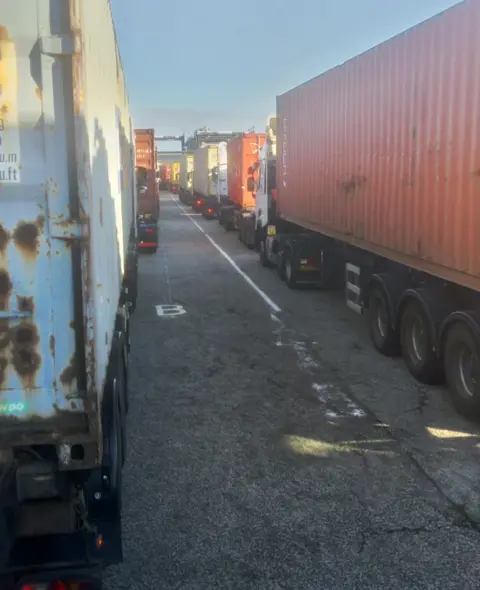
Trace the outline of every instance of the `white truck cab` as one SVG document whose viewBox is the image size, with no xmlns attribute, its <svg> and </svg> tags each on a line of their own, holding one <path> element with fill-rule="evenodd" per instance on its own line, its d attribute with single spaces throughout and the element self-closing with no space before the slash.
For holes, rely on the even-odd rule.
<svg viewBox="0 0 480 590">
<path fill-rule="evenodd" d="M 272 205 L 274 205 L 274 199 L 272 193 L 276 188 L 276 121 L 275 117 L 270 117 L 266 128 L 267 134 L 267 138 L 266 142 L 260 151 L 258 163 L 254 166 L 254 172 L 256 177 L 255 188 L 255 229 L 260 232 L 271 223 Z"/>
</svg>

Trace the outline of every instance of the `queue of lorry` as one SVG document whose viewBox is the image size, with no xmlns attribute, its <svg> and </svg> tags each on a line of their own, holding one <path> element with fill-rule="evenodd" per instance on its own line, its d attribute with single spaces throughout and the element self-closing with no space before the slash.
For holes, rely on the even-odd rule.
<svg viewBox="0 0 480 590">
<path fill-rule="evenodd" d="M 156 251 L 159 242 L 160 188 L 178 193 L 180 200 L 237 234 L 241 242 L 258 252 L 261 265 L 273 268 L 291 289 L 303 285 L 323 289 L 344 288 L 346 303 L 354 312 L 366 314 L 373 345 L 384 355 L 401 354 L 412 375 L 425 384 L 446 381 L 455 408 L 470 419 L 480 417 L 480 202 L 478 198 L 480 170 L 480 96 L 469 69 L 480 54 L 480 3 L 468 0 L 277 98 L 277 113 L 269 119 L 265 132 L 195 133 L 173 164 L 159 164 L 154 129 L 134 129 L 108 0 L 70 0 L 51 4 L 0 0 L 0 185 L 0 589 L 47 590 L 100 588 L 103 567 L 122 561 L 122 467 L 127 456 L 126 419 L 129 403 L 130 318 L 137 304 L 139 251 Z"/>
<path fill-rule="evenodd" d="M 480 55 L 480 40 L 475 31 L 480 22 L 480 3 L 467 0 L 415 27 L 278 97 L 276 115 L 269 119 L 265 134 L 238 134 L 221 150 L 219 144 L 202 146 L 193 152 L 193 180 L 179 196 L 208 218 L 216 217 L 226 230 L 238 230 L 239 239 L 250 248 L 257 248 L 262 266 L 273 267 L 290 288 L 309 285 L 321 289 L 344 288 L 347 307 L 366 315 L 372 343 L 382 355 L 402 355 L 410 373 L 423 384 L 447 383 L 454 407 L 467 418 L 480 418 L 480 173 L 480 95 L 468 69 L 472 55 Z M 220 182 L 220 168 L 227 166 L 227 187 Z"/>
</svg>

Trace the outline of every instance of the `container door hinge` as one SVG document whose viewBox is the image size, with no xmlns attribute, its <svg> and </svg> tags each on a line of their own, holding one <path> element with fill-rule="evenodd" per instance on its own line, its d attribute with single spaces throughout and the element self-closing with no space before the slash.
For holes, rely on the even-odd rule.
<svg viewBox="0 0 480 590">
<path fill-rule="evenodd" d="M 88 237 L 88 225 L 75 221 L 67 221 L 56 223 L 50 223 L 50 238 L 68 241 L 75 240 L 86 240 Z"/>
<path fill-rule="evenodd" d="M 74 38 L 70 35 L 55 35 L 57 36 L 41 37 L 39 41 L 40 51 L 42 54 L 54 56 L 71 55 L 74 53 Z"/>
</svg>

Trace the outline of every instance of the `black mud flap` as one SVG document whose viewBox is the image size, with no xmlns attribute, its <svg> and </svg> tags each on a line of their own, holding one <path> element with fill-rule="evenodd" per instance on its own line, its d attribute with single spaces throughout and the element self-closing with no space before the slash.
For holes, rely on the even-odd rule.
<svg viewBox="0 0 480 590">
<path fill-rule="evenodd" d="M 97 533 L 102 540 L 102 545 L 101 549 L 102 553 L 102 563 L 103 567 L 119 564 L 123 562 L 123 545 L 121 520 L 119 519 L 115 522 L 98 522 L 94 523 L 97 530 Z"/>
<path fill-rule="evenodd" d="M 111 533 L 99 527 L 95 532 L 80 531 L 74 534 L 34 537 L 17 541 L 10 557 L 10 561 L 7 568 L 0 573 L 0 589 L 5 590 L 16 590 L 26 584 L 40 584 L 59 580 L 73 582 L 86 581 L 101 582 L 101 575 L 104 568 L 114 562 L 106 560 L 115 559 L 118 564 L 118 548 L 115 556 L 115 547 L 107 548 L 107 542 L 113 545 Z M 118 535 L 118 530 L 113 533 Z"/>
</svg>

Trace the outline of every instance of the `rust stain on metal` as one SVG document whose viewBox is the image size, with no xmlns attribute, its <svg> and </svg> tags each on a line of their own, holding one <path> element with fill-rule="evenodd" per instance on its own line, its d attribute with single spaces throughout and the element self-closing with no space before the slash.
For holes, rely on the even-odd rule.
<svg viewBox="0 0 480 590">
<path fill-rule="evenodd" d="M 13 238 L 16 245 L 24 254 L 27 257 L 35 256 L 38 252 L 38 240 L 40 231 L 37 223 L 20 221 L 17 225 L 14 231 Z"/>
<path fill-rule="evenodd" d="M 3 384 L 4 383 L 6 374 L 6 370 L 8 366 L 8 360 L 4 357 L 0 357 L 0 388 L 2 388 Z"/>
<path fill-rule="evenodd" d="M 364 186 L 367 180 L 365 176 L 356 175 L 352 175 L 350 179 L 342 183 L 342 187 L 344 191 L 347 195 L 353 192 L 358 188 L 360 188 Z"/>
<path fill-rule="evenodd" d="M 39 337 L 36 325 L 33 322 L 25 321 L 12 329 L 11 339 L 15 347 L 20 348 L 32 348 L 36 346 L 39 341 Z"/>
<path fill-rule="evenodd" d="M 36 349 L 39 342 L 39 336 L 37 327 L 33 322 L 25 321 L 10 329 L 10 340 L 12 344 L 12 363 L 15 370 L 22 382 L 25 389 L 35 389 L 36 374 L 41 365 L 41 358 Z"/>
<path fill-rule="evenodd" d="M 60 380 L 64 386 L 68 386 L 72 384 L 75 380 L 77 376 L 77 363 L 76 354 L 74 353 L 71 358 L 69 364 L 62 372 L 60 376 Z"/>
<path fill-rule="evenodd" d="M 36 389 L 35 381 L 36 374 L 41 364 L 41 358 L 36 350 L 26 349 L 14 349 L 13 354 L 13 365 L 25 388 L 26 389 Z"/>
<path fill-rule="evenodd" d="M 17 295 L 17 302 L 18 310 L 22 312 L 26 312 L 33 313 L 35 310 L 34 300 L 33 296 L 23 296 Z"/>
<path fill-rule="evenodd" d="M 83 111 L 84 99 L 84 74 L 83 63 L 84 49 L 83 45 L 84 43 L 81 26 L 81 13 L 80 2 L 77 0 L 71 0 L 69 4 L 70 12 L 70 24 L 74 39 L 74 53 L 72 59 L 73 90 L 74 94 L 74 112 L 78 115 Z"/>
<path fill-rule="evenodd" d="M 50 335 L 49 342 L 50 351 L 53 358 L 55 358 L 55 337 L 52 333 L 52 335 Z"/>
<path fill-rule="evenodd" d="M 9 301 L 10 296 L 12 288 L 12 284 L 8 272 L 4 270 L 0 270 L 0 311 L 6 311 L 8 307 Z"/>
<path fill-rule="evenodd" d="M 6 248 L 9 242 L 11 237 L 9 232 L 0 224 L 0 252 L 3 252 Z"/>
<path fill-rule="evenodd" d="M 44 229 L 45 223 L 45 216 L 43 215 L 39 215 L 36 220 L 36 224 L 40 232 L 42 233 Z"/>
<path fill-rule="evenodd" d="M 0 319 L 0 350 L 3 350 L 8 347 L 8 346 L 10 342 L 9 323 L 7 319 Z"/>
</svg>

